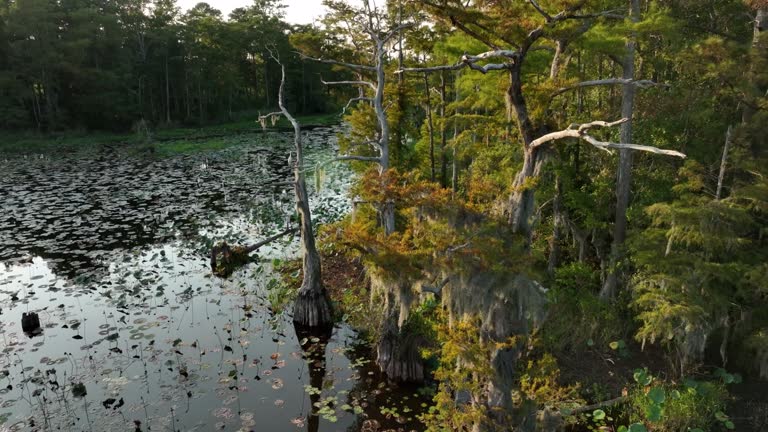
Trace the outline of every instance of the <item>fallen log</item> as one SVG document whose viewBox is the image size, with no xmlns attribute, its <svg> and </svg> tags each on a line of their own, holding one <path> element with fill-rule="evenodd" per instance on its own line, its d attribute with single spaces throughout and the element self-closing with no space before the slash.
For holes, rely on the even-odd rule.
<svg viewBox="0 0 768 432">
<path fill-rule="evenodd" d="M 250 262 L 251 258 L 249 254 L 264 246 L 290 234 L 294 234 L 298 231 L 298 227 L 293 227 L 285 230 L 255 244 L 248 246 L 243 246 L 239 245 L 231 246 L 224 242 L 214 245 L 211 250 L 210 263 L 212 272 L 216 275 L 222 277 L 227 277 L 233 273 L 236 269 Z"/>
</svg>

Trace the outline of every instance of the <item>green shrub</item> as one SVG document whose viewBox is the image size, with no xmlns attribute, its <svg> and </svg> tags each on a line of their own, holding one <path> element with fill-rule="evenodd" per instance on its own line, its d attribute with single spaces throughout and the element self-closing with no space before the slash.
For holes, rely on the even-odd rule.
<svg viewBox="0 0 768 432">
<path fill-rule="evenodd" d="M 584 263 L 573 263 L 556 270 L 555 283 L 549 294 L 550 305 L 547 320 L 541 333 L 546 350 L 554 352 L 571 351 L 579 351 L 591 346 L 606 348 L 613 342 L 621 340 L 625 329 L 616 307 L 600 300 L 597 295 L 600 286 L 599 273 Z"/>
<path fill-rule="evenodd" d="M 651 430 L 661 432 L 673 432 L 699 430 L 712 430 L 715 425 L 719 424 L 728 429 L 733 426 L 728 417 L 723 412 L 728 397 L 728 393 L 723 383 L 697 381 L 689 379 L 680 385 L 659 382 L 649 375 L 643 369 L 635 372 L 635 378 L 638 384 L 631 392 L 629 405 L 630 421 L 648 424 Z"/>
</svg>

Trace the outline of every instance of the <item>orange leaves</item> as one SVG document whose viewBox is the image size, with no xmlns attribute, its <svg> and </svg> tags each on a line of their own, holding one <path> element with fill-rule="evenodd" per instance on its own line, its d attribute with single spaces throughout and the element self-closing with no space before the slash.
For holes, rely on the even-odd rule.
<svg viewBox="0 0 768 432">
<path fill-rule="evenodd" d="M 508 247 L 507 241 L 510 237 L 504 234 L 506 224 L 502 221 L 485 216 L 460 199 L 452 200 L 450 191 L 422 179 L 415 173 L 402 174 L 394 169 L 381 174 L 372 168 L 363 177 L 353 192 L 366 204 L 358 207 L 352 221 L 342 227 L 343 234 L 337 235 L 347 246 L 362 252 L 361 256 L 370 264 L 384 272 L 383 277 L 413 278 L 418 280 L 437 268 L 450 268 L 456 271 L 465 265 L 483 268 L 490 268 L 496 266 L 509 267 L 509 263 L 504 260 Z M 396 221 L 397 231 L 388 236 L 384 234 L 377 210 L 382 208 L 385 202 L 393 202 L 397 212 Z"/>
<path fill-rule="evenodd" d="M 419 178 L 417 173 L 410 173 L 402 174 L 394 168 L 380 174 L 377 169 L 372 167 L 364 174 L 359 183 L 354 189 L 354 193 L 358 194 L 362 199 L 372 204 L 391 201 L 395 202 L 397 208 L 409 207 L 431 203 L 440 203 L 445 204 L 450 196 L 448 192 L 439 188 L 434 184 Z"/>
</svg>

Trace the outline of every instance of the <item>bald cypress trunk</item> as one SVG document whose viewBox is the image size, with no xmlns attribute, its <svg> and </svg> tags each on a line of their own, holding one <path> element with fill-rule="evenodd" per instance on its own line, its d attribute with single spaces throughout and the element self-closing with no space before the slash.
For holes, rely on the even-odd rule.
<svg viewBox="0 0 768 432">
<path fill-rule="evenodd" d="M 281 64 L 282 75 L 278 98 L 280 108 L 284 116 L 290 121 L 294 128 L 294 140 L 296 157 L 293 168 L 294 172 L 294 185 L 297 211 L 300 217 L 300 228 L 303 262 L 303 281 L 294 305 L 293 319 L 296 324 L 307 327 L 320 327 L 332 325 L 332 312 L 331 305 L 321 279 L 321 260 L 315 244 L 315 240 L 312 227 L 311 214 L 305 178 L 302 170 L 303 164 L 303 148 L 301 138 L 301 129 L 299 123 L 290 113 L 285 106 L 284 101 L 285 67 Z"/>
<path fill-rule="evenodd" d="M 448 188 L 447 170 L 447 155 L 446 151 L 447 143 L 446 116 L 446 75 L 444 70 L 441 74 L 440 93 L 441 102 L 440 109 L 440 116 L 441 120 L 440 131 L 440 149 L 441 147 L 440 154 L 441 154 L 440 161 L 441 165 L 440 174 L 441 187 Z"/>
<path fill-rule="evenodd" d="M 620 272 L 619 267 L 624 258 L 624 243 L 626 239 L 627 225 L 627 212 L 629 205 L 631 190 L 632 167 L 633 155 L 632 150 L 622 149 L 619 153 L 619 163 L 617 176 L 616 195 L 617 201 L 616 205 L 613 241 L 611 249 L 609 272 L 600 294 L 601 299 L 612 299 L 617 295 Z M 628 84 L 623 86 L 622 103 L 622 117 L 630 120 L 620 126 L 620 143 L 632 143 L 632 119 L 634 111 L 634 101 L 636 90 L 634 85 Z M 626 54 L 623 66 L 623 78 L 630 79 L 635 79 L 635 51 L 636 43 L 633 36 L 626 43 Z M 630 0 L 630 19 L 635 22 L 639 21 L 640 7 L 639 0 Z"/>
<path fill-rule="evenodd" d="M 384 105 L 386 53 L 384 41 L 377 40 L 376 59 L 376 90 L 373 103 L 380 130 L 380 135 L 379 144 L 381 148 L 380 165 L 380 174 L 385 174 L 390 168 L 390 129 Z M 385 234 L 389 235 L 395 232 L 395 203 L 391 200 L 382 203 L 380 212 Z"/>
<path fill-rule="evenodd" d="M 430 160 L 430 178 L 433 183 L 436 179 L 435 152 L 433 117 L 432 119 L 432 109 L 428 74 L 424 73 L 424 78 L 426 102 L 425 109 L 427 117 L 427 123 L 429 138 Z"/>
<path fill-rule="evenodd" d="M 419 382 L 424 380 L 424 365 L 420 352 L 420 348 L 424 342 L 423 336 L 404 331 L 403 327 L 407 320 L 409 309 L 412 301 L 410 284 L 406 281 L 395 281 L 373 280 L 373 284 L 377 286 L 371 292 L 381 292 L 384 296 L 384 318 L 380 328 L 380 334 L 376 349 L 377 353 L 376 362 L 379 367 L 391 380 L 401 382 Z"/>
<path fill-rule="evenodd" d="M 509 111 L 508 118 L 513 115 L 522 138 L 523 156 L 523 165 L 513 181 L 513 191 L 509 201 L 509 219 L 513 232 L 521 234 L 526 238 L 530 238 L 532 228 L 531 221 L 534 211 L 534 196 L 535 190 L 531 183 L 536 174 L 538 152 L 536 148 L 529 147 L 535 136 L 534 127 L 529 115 L 522 88 L 522 59 L 510 67 L 509 74 L 510 81 L 506 96 Z"/>
</svg>

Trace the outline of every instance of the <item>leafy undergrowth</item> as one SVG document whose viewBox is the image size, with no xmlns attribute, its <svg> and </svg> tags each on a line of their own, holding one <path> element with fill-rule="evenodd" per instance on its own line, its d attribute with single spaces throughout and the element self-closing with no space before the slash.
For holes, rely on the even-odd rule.
<svg viewBox="0 0 768 432">
<path fill-rule="evenodd" d="M 341 252 L 325 248 L 321 250 L 322 276 L 323 283 L 334 306 L 334 311 L 340 319 L 348 323 L 365 337 L 372 331 L 370 327 L 373 309 L 368 301 L 368 283 L 363 266 L 359 261 Z M 274 299 L 273 308 L 280 310 L 285 309 L 295 297 L 295 292 L 302 284 L 302 262 L 299 258 L 290 260 L 278 262 L 276 268 L 280 274 L 282 280 L 281 287 L 272 287 L 270 299 Z"/>
<path fill-rule="evenodd" d="M 188 141 L 190 140 L 182 140 L 159 144 L 156 146 L 158 154 L 165 156 L 169 156 L 177 154 L 182 154 L 193 153 L 203 151 L 209 151 L 220 150 L 232 145 L 233 141 L 227 139 L 213 138 L 215 139 Z"/>
<path fill-rule="evenodd" d="M 65 153 L 73 153 L 85 151 L 91 151 L 106 144 L 134 144 L 140 142 L 134 134 L 121 134 L 99 133 L 80 131 L 71 131 L 59 133 L 47 134 L 30 132 L 22 133 L 4 133 L 0 135 L 0 154 L 47 153 L 53 151 Z"/>
</svg>

